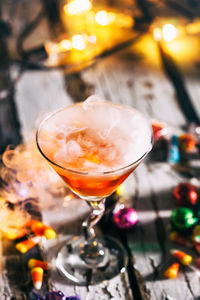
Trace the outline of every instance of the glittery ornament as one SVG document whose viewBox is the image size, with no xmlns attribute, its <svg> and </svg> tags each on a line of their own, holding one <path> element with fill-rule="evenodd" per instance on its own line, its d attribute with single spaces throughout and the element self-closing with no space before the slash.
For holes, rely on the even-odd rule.
<svg viewBox="0 0 200 300">
<path fill-rule="evenodd" d="M 195 149 L 195 140 L 193 136 L 194 135 L 188 134 L 183 134 L 179 136 L 179 146 L 181 150 L 181 151 L 186 152 L 193 152 Z"/>
<path fill-rule="evenodd" d="M 198 196 L 198 194 L 195 186 L 189 183 L 185 182 L 182 183 L 181 183 L 176 187 L 175 187 L 173 191 L 173 195 L 175 200 L 175 204 L 178 206 L 189 207 L 196 204 Z"/>
<path fill-rule="evenodd" d="M 173 227 L 177 230 L 178 230 L 182 231 L 187 230 L 197 223 L 198 219 L 194 217 L 194 214 L 192 210 L 188 208 L 182 207 L 175 209 L 172 212 L 170 220 Z"/>
<path fill-rule="evenodd" d="M 133 228 L 136 224 L 138 221 L 138 215 L 135 209 L 128 207 L 123 207 L 125 208 L 118 209 L 118 210 L 114 212 L 113 216 L 113 220 L 115 224 L 118 228 L 123 229 L 129 230 Z"/>
</svg>

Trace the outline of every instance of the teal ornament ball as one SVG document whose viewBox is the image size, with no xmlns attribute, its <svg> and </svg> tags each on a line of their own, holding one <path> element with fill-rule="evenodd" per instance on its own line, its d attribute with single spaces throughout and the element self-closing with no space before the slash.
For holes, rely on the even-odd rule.
<svg viewBox="0 0 200 300">
<path fill-rule="evenodd" d="M 172 212 L 170 220 L 173 227 L 175 229 L 179 231 L 185 231 L 189 229 L 193 226 L 198 222 L 198 220 L 194 215 L 193 211 L 191 209 L 183 207 L 179 207 L 181 208 L 174 209 Z"/>
</svg>

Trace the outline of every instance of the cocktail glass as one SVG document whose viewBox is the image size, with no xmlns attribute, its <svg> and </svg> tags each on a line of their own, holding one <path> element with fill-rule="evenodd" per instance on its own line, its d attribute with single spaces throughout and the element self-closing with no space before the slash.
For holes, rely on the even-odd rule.
<svg viewBox="0 0 200 300">
<path fill-rule="evenodd" d="M 44 157 L 72 191 L 87 202 L 91 209 L 91 213 L 87 219 L 82 224 L 82 235 L 65 244 L 58 253 L 56 263 L 58 270 L 67 278 L 80 285 L 95 284 L 104 280 L 113 278 L 116 275 L 125 270 L 126 261 L 127 259 L 125 251 L 119 242 L 110 236 L 96 237 L 94 227 L 100 219 L 104 213 L 106 197 L 112 194 L 116 189 L 136 168 L 152 148 L 152 137 L 151 126 L 144 116 L 135 109 L 120 105 L 113 104 L 109 102 L 89 101 L 79 103 L 64 107 L 50 114 L 40 125 L 36 135 L 36 141 L 39 150 Z"/>
</svg>

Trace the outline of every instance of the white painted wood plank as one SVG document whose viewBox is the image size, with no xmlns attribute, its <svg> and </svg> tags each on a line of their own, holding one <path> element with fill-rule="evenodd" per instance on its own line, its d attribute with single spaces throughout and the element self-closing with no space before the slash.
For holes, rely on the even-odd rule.
<svg viewBox="0 0 200 300">
<path fill-rule="evenodd" d="M 171 126 L 175 126 L 176 127 L 185 125 L 186 121 L 176 101 L 174 90 L 170 83 L 163 72 L 157 69 L 153 70 L 148 66 L 141 64 L 141 62 L 130 61 L 124 60 L 117 56 L 113 56 L 99 62 L 97 66 L 88 70 L 84 71 L 83 75 L 85 80 L 94 85 L 94 93 L 98 94 L 102 97 L 115 103 L 121 103 L 132 106 L 138 109 L 150 118 L 156 119 L 167 123 Z"/>
<path fill-rule="evenodd" d="M 135 257 L 135 266 L 140 272 L 145 279 L 146 284 L 150 291 L 151 295 L 151 299 L 162 299 L 166 294 L 169 298 L 176 299 L 193 299 L 200 294 L 199 279 L 196 273 L 190 270 L 180 271 L 178 277 L 175 279 L 167 279 L 163 277 L 163 272 L 173 261 L 169 253 L 169 248 L 177 248 L 186 252 L 192 255 L 195 260 L 195 254 L 194 252 L 178 245 L 172 244 L 169 240 L 169 218 L 174 205 L 172 194 L 173 187 L 179 183 L 183 178 L 179 177 L 171 170 L 167 164 L 160 164 L 153 167 L 150 173 L 145 165 L 143 164 L 135 171 L 138 178 L 138 184 L 139 198 L 136 206 L 139 216 L 140 223 L 135 231 L 129 235 L 129 244 Z M 160 217 L 162 220 L 164 228 L 166 231 L 166 241 L 165 245 L 166 249 L 166 257 L 162 262 L 162 253 L 156 233 L 156 217 Z M 156 212 L 152 204 L 151 197 L 152 191 L 155 195 L 158 212 Z M 152 261 L 155 266 L 163 265 L 158 270 L 158 274 L 156 278 L 154 278 L 154 269 L 152 265 Z M 187 283 L 192 289 L 190 290 Z"/>
<path fill-rule="evenodd" d="M 65 86 L 63 77 L 61 71 L 28 71 L 23 74 L 18 83 L 16 89 L 16 103 L 22 130 L 22 133 L 25 140 L 29 139 L 31 131 L 37 127 L 36 121 L 40 118 L 46 113 L 50 112 L 63 106 L 71 103 L 70 97 L 65 91 Z"/>
</svg>

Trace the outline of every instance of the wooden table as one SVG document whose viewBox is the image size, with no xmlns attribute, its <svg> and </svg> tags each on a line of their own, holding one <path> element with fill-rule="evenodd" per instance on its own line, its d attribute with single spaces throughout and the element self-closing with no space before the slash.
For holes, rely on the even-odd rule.
<svg viewBox="0 0 200 300">
<path fill-rule="evenodd" d="M 125 104 L 135 107 L 152 119 L 166 122 L 172 133 L 178 132 L 189 125 L 190 118 L 181 107 L 180 91 L 183 82 L 173 82 L 174 78 L 169 76 L 177 71 L 176 66 L 181 70 L 181 77 L 184 81 L 184 86 L 195 109 L 195 113 L 200 117 L 200 79 L 199 58 L 195 58 L 194 61 L 185 61 L 186 71 L 182 63 L 175 58 L 176 65 L 170 66 L 166 60 L 163 67 L 158 45 L 153 41 L 150 35 L 146 34 L 130 47 L 113 55 L 98 61 L 89 68 L 75 74 L 67 75 L 61 70 L 38 71 L 34 70 L 26 70 L 17 82 L 15 91 L 10 100 L 1 100 L 1 124 L 7 132 L 5 136 L 11 136 L 11 142 L 18 143 L 21 136 L 24 141 L 28 141 L 37 119 L 41 114 L 84 99 L 91 94 L 97 94 L 108 101 Z M 188 299 L 200 299 L 199 274 L 188 268 L 182 268 L 177 278 L 168 280 L 163 277 L 163 271 L 173 262 L 168 250 L 172 248 L 181 249 L 191 254 L 195 260 L 198 256 L 194 251 L 169 242 L 169 218 L 174 205 L 172 190 L 178 183 L 195 177 L 199 186 L 199 171 L 197 167 L 199 163 L 199 157 L 198 153 L 189 162 L 189 171 L 180 173 L 167 162 L 165 148 L 159 151 L 155 149 L 150 157 L 138 167 L 125 183 L 126 194 L 124 203 L 137 209 L 140 222 L 136 228 L 129 232 L 120 232 L 109 223 L 111 227 L 109 233 L 117 236 L 128 250 L 129 262 L 126 272 L 107 282 L 103 282 L 95 286 L 81 287 L 75 285 L 61 277 L 53 265 L 45 278 L 44 286 L 40 294 L 44 294 L 48 289 L 60 290 L 68 296 L 78 294 L 82 300 L 133 299 L 163 299 L 167 300 Z M 72 201 L 64 206 L 59 198 L 54 207 L 55 211 L 51 209 L 41 209 L 40 213 L 43 221 L 55 228 L 58 234 L 58 240 L 41 243 L 39 251 L 46 260 L 50 261 L 57 250 L 58 244 L 64 237 L 63 233 L 74 234 L 79 232 L 81 221 L 88 210 L 84 202 Z M 32 290 L 30 278 L 24 265 L 26 258 L 14 250 L 13 242 L 3 240 L 3 259 L 4 263 L 0 286 L 0 299 L 28 299 L 28 293 Z M 18 120 L 20 124 L 20 134 L 16 126 Z M 16 111 L 12 109 L 14 103 Z M 14 69 L 10 72 L 14 74 Z M 9 123 L 9 127 L 4 125 Z"/>
</svg>

